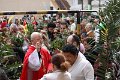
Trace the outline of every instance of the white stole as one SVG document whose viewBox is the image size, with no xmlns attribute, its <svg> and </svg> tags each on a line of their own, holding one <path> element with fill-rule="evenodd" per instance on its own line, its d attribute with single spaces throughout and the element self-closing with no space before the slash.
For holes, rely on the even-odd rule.
<svg viewBox="0 0 120 80">
<path fill-rule="evenodd" d="M 29 68 L 33 70 L 34 71 L 38 71 L 40 68 L 42 63 L 42 59 L 39 59 L 38 53 L 36 48 L 30 55 L 28 59 L 28 64 Z"/>
</svg>

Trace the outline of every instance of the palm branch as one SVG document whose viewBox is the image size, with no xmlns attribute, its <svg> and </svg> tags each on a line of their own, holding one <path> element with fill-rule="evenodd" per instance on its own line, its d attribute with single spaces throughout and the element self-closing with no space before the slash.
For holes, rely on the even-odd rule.
<svg viewBox="0 0 120 80">
<path fill-rule="evenodd" d="M 120 25 L 120 0 L 109 0 L 109 1 L 104 9 L 100 11 L 99 15 L 103 17 L 100 17 L 100 22 L 102 25 L 102 26 L 100 25 L 101 29 L 100 27 L 100 36 L 99 43 L 97 43 L 97 47 L 100 47 L 101 49 L 99 53 L 100 53 L 99 58 L 99 62 L 100 64 L 98 69 L 96 73 L 99 78 L 100 76 L 100 80 L 117 80 L 119 78 L 118 73 L 118 71 L 115 71 L 114 67 L 115 66 L 111 64 L 115 62 L 115 61 L 117 62 L 120 60 L 115 60 L 114 56 L 115 57 L 120 56 L 120 55 L 117 54 L 117 56 L 115 56 L 118 51 L 119 53 L 120 47 L 120 41 L 119 37 Z M 119 67 L 118 70 L 120 69 L 120 65 L 116 65 Z M 106 48 L 105 46 L 106 44 Z"/>
</svg>

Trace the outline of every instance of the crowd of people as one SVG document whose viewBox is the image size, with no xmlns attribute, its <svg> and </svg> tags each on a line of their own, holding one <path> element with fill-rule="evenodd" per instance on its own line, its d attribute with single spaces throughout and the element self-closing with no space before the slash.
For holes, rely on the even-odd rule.
<svg viewBox="0 0 120 80">
<path fill-rule="evenodd" d="M 45 15 L 41 17 L 36 17 L 32 15 L 26 15 L 20 19 L 19 18 L 15 18 L 15 20 L 14 20 L 9 17 L 5 16 L 1 18 L 0 25 L 0 32 L 2 32 L 9 35 L 5 37 L 9 37 L 9 38 L 6 42 L 11 45 L 13 50 L 19 59 L 22 64 L 23 64 L 21 73 L 20 80 L 93 80 L 95 79 L 94 68 L 94 64 L 96 60 L 94 60 L 88 56 L 88 52 L 93 48 L 98 41 L 99 37 L 99 21 L 98 17 L 89 13 L 83 13 L 82 16 L 80 26 L 81 31 L 80 32 L 80 36 L 77 35 L 77 30 L 76 15 L 70 14 L 68 15 L 64 14 L 60 14 L 50 15 L 52 16 Z M 58 40 L 64 39 L 60 47 L 62 47 L 60 50 L 59 47 L 50 48 L 52 47 L 51 43 L 58 38 L 60 39 Z M 98 55 L 97 51 L 95 55 L 97 55 L 98 57 Z M 56 43 L 56 46 L 60 45 Z M 65 17 L 62 16 L 65 15 Z"/>
</svg>

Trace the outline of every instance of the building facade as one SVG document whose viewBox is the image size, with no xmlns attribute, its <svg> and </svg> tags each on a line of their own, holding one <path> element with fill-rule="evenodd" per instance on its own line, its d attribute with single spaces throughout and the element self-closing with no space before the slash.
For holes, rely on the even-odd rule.
<svg viewBox="0 0 120 80">
<path fill-rule="evenodd" d="M 50 8 L 50 0 L 0 0 L 0 11 L 30 11 L 43 10 L 49 10 Z"/>
<path fill-rule="evenodd" d="M 53 7 L 53 10 L 62 9 L 78 10 L 81 10 L 82 8 L 82 0 L 0 0 L 0 11 L 29 11 L 44 10 L 50 10 L 50 7 Z M 99 10 L 99 1 L 101 5 L 105 4 L 106 3 L 104 2 L 109 0 L 92 0 L 91 4 L 92 6 L 92 10 Z M 84 10 L 89 9 L 88 2 L 88 0 L 83 0 L 83 8 Z M 61 1 L 61 5 L 60 3 Z"/>
<path fill-rule="evenodd" d="M 83 0 L 83 4 L 82 4 L 82 0 L 67 0 L 71 7 L 69 8 L 72 10 L 81 10 L 82 9 L 82 5 L 83 5 L 83 9 L 85 10 L 88 9 L 89 10 L 90 9 L 95 10 L 99 10 L 99 8 L 103 8 L 105 4 L 108 0 L 92 0 L 91 3 L 91 9 L 89 4 L 88 6 L 88 4 L 89 0 Z"/>
</svg>

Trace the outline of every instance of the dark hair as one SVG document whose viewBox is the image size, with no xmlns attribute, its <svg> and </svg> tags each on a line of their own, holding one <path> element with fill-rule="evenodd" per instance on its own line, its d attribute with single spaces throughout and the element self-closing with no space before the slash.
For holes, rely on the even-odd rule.
<svg viewBox="0 0 120 80">
<path fill-rule="evenodd" d="M 52 56 L 52 62 L 57 68 L 58 69 L 62 71 L 63 72 L 67 71 L 69 67 L 69 63 L 65 61 L 65 57 L 61 54 L 56 54 Z"/>
<path fill-rule="evenodd" d="M 80 45 L 80 39 L 77 35 L 73 35 L 73 37 L 72 41 L 74 42 L 74 41 L 78 44 L 76 45 Z"/>
<path fill-rule="evenodd" d="M 74 23 L 74 19 L 70 19 L 69 21 L 73 23 Z"/>
<path fill-rule="evenodd" d="M 50 23 L 49 22 L 47 26 L 49 27 L 47 28 L 55 28 L 56 27 L 55 23 L 51 22 Z"/>
<path fill-rule="evenodd" d="M 71 44 L 68 44 L 64 46 L 62 50 L 64 52 L 69 52 L 73 55 L 78 55 L 79 51 L 75 46 Z"/>
<path fill-rule="evenodd" d="M 68 28 L 68 23 L 65 21 L 63 21 L 59 24 L 63 25 L 67 26 L 65 27 Z"/>
</svg>

